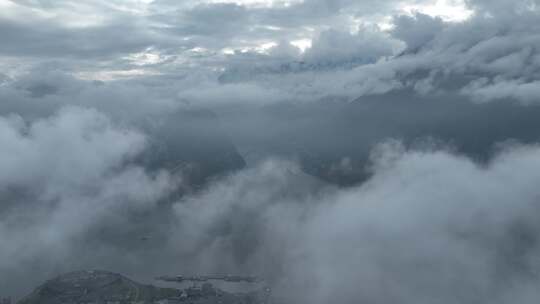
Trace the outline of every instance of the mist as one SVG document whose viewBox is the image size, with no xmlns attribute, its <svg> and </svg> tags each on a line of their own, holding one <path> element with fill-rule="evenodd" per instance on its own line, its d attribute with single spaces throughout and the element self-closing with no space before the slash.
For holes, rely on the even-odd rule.
<svg viewBox="0 0 540 304">
<path fill-rule="evenodd" d="M 57 193 L 54 201 L 41 192 L 39 205 L 20 206 L 3 215 L 3 243 L 2 272 L 11 274 L 2 286 L 26 286 L 29 276 L 38 281 L 42 277 L 76 267 L 103 268 L 122 271 L 147 280 L 158 274 L 171 274 L 171 269 L 183 273 L 231 273 L 254 274 L 263 277 L 278 298 L 297 303 L 355 303 L 359 301 L 378 303 L 398 300 L 405 303 L 509 303 L 532 303 L 537 298 L 538 245 L 536 236 L 539 228 L 536 220 L 539 147 L 535 145 L 508 144 L 502 147 L 488 164 L 481 164 L 436 144 L 408 148 L 398 141 L 390 140 L 374 148 L 370 155 L 369 170 L 373 175 L 361 185 L 347 188 L 332 186 L 306 174 L 292 161 L 268 160 L 212 182 L 198 193 L 187 195 L 167 206 L 168 217 L 154 203 L 167 195 L 172 183 L 182 183 L 168 175 L 150 176 L 136 168 L 126 168 L 110 177 L 101 177 L 103 181 L 90 192 L 77 188 Z M 37 233 L 40 242 L 28 242 L 28 238 Z M 50 191 L 57 188 L 51 183 L 44 187 Z"/>
<path fill-rule="evenodd" d="M 163 275 L 252 275 L 262 279 L 276 303 L 538 303 L 539 260 L 540 102 L 540 4 L 537 0 L 381 1 L 320 0 L 266 1 L 153 0 L 77 1 L 0 0 L 0 295 L 21 299 L 48 279 L 76 270 L 99 269 L 120 273 L 146 284 L 157 284 L 154 278 Z"/>
</svg>

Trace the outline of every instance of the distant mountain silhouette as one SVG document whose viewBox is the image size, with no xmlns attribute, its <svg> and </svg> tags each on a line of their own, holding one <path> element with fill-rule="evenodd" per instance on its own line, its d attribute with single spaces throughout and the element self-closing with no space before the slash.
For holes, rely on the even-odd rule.
<svg viewBox="0 0 540 304">
<path fill-rule="evenodd" d="M 265 295 L 257 292 L 231 294 L 218 289 L 207 283 L 200 286 L 183 289 L 169 288 L 160 288 L 150 285 L 143 285 L 119 274 L 105 271 L 78 271 L 62 275 L 46 282 L 37 288 L 29 295 L 17 303 L 20 304 L 108 304 L 112 303 L 125 304 L 185 303 L 198 304 L 252 304 L 264 302 Z"/>
<path fill-rule="evenodd" d="M 203 185 L 209 178 L 225 174 L 244 168 L 246 164 L 244 160 L 223 130 L 216 115 L 212 112 L 207 110 L 181 110 L 168 115 L 163 119 L 147 122 L 145 126 L 146 130 L 149 134 L 149 147 L 140 159 L 145 168 L 152 170 L 166 169 L 171 172 L 181 172 L 187 178 L 186 182 L 193 186 Z"/>
</svg>

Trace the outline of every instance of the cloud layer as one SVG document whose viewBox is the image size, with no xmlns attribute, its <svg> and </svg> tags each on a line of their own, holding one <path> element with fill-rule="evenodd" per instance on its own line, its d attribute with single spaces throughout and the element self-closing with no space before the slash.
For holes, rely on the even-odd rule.
<svg viewBox="0 0 540 304">
<path fill-rule="evenodd" d="M 86 3 L 67 1 L 48 2 L 38 1 L 6 1 L 2 3 L 4 11 L 0 17 L 4 31 L 0 34 L 5 42 L 0 50 L 2 64 L 9 77 L 19 75 L 45 65 L 86 79 L 108 80 L 122 78 L 159 78 L 159 83 L 176 86 L 168 97 L 186 99 L 207 104 L 221 104 L 220 97 L 194 96 L 193 91 L 205 92 L 209 89 L 214 92 L 227 93 L 232 84 L 250 87 L 245 96 L 237 96 L 240 103 L 252 102 L 252 90 L 269 95 L 268 101 L 310 101 L 331 98 L 355 99 L 361 96 L 383 93 L 413 87 L 420 95 L 454 91 L 476 102 L 484 102 L 507 98 L 528 104 L 537 102 L 534 96 L 538 81 L 537 34 L 538 3 L 532 0 L 484 2 L 472 1 L 433 4 L 429 1 L 301 1 L 268 5 L 227 1 L 187 1 L 181 5 L 165 1 L 122 1 Z M 437 7 L 443 8 L 458 5 L 471 11 L 471 16 L 462 21 L 449 21 L 438 15 Z"/>
<path fill-rule="evenodd" d="M 28 124 L 16 116 L 0 118 L 0 141 L 3 147 L 0 159 L 0 194 L 2 201 L 0 212 L 0 234 L 2 241 L 2 250 L 0 254 L 0 268 L 3 293 L 11 290 L 18 293 L 29 283 L 35 284 L 37 279 L 43 279 L 56 269 L 84 260 L 85 256 L 99 254 L 99 248 L 95 248 L 96 252 L 84 252 L 82 246 L 91 228 L 110 222 L 126 222 L 128 217 L 116 218 L 120 214 L 127 216 L 133 210 L 151 210 L 160 199 L 172 190 L 173 180 L 164 172 L 153 175 L 146 174 L 144 169 L 127 163 L 144 148 L 144 138 L 141 134 L 116 126 L 105 116 L 93 110 L 78 108 L 65 108 L 54 116 Z"/>
<path fill-rule="evenodd" d="M 538 203 L 540 116 L 540 4 L 537 0 L 397 1 L 308 0 L 300 1 L 198 1 L 140 0 L 88 1 L 0 0 L 0 269 L 0 295 L 21 296 L 46 278 L 74 269 L 105 268 L 148 281 L 156 275 L 233 273 L 261 275 L 279 298 L 292 303 L 538 303 Z M 441 7 L 452 7 L 462 15 L 441 14 Z"/>
<path fill-rule="evenodd" d="M 288 163 L 268 162 L 253 170 L 242 172 L 175 207 L 177 215 L 185 224 L 173 240 L 186 241 L 201 253 L 195 260 L 206 267 L 228 271 L 257 271 L 264 274 L 273 285 L 275 293 L 295 303 L 326 303 L 333 301 L 344 303 L 399 301 L 405 303 L 532 303 L 539 297 L 535 287 L 538 282 L 537 210 L 538 146 L 507 146 L 488 166 L 481 166 L 464 157 L 439 149 L 407 150 L 397 142 L 387 142 L 372 153 L 374 176 L 362 186 L 347 190 L 323 189 Z"/>
<path fill-rule="evenodd" d="M 92 192 L 71 189 L 63 191 L 52 205 L 47 196 L 40 196 L 42 206 L 33 205 L 32 212 L 11 211 L 3 214 L 3 240 L 9 249 L 3 252 L 2 272 L 11 274 L 6 286 L 33 274 L 41 277 L 73 267 L 108 267 L 147 278 L 160 272 L 248 273 L 263 276 L 278 298 L 295 303 L 327 303 L 334 300 L 343 303 L 399 301 L 405 303 L 533 303 L 537 300 L 538 266 L 537 184 L 540 160 L 538 146 L 507 145 L 486 167 L 467 158 L 436 147 L 408 150 L 400 142 L 390 141 L 376 148 L 371 155 L 373 177 L 361 186 L 345 189 L 327 186 L 305 174 L 294 163 L 272 160 L 217 181 L 198 194 L 185 197 L 172 205 L 172 212 L 163 230 L 165 217 L 157 218 L 143 212 L 156 207 L 152 203 L 167 192 L 170 180 L 167 176 L 149 177 L 137 169 L 125 169 L 95 185 Z M 153 219 L 129 224 L 124 221 L 140 212 Z M 100 236 L 100 231 L 114 232 L 120 238 Z M 149 234 L 150 240 L 138 240 L 141 231 Z M 30 234 L 35 241 L 28 244 Z M 20 226 L 24 217 L 25 227 Z"/>
</svg>

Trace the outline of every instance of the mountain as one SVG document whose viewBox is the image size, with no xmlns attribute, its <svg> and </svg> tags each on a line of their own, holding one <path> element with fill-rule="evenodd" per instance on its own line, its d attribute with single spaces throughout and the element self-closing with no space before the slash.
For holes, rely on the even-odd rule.
<svg viewBox="0 0 540 304">
<path fill-rule="evenodd" d="M 358 185 L 370 177 L 370 158 L 374 147 L 389 140 L 399 140 L 407 147 L 422 149 L 442 146 L 484 164 L 490 161 L 502 144 L 512 141 L 525 144 L 537 142 L 540 138 L 540 105 L 534 104 L 524 106 L 512 100 L 504 100 L 485 103 L 475 103 L 460 95 L 441 92 L 436 95 L 425 96 L 411 90 L 404 90 L 373 96 L 366 96 L 350 101 L 332 100 L 314 101 L 310 103 L 277 103 L 254 109 L 249 109 L 239 115 L 225 113 L 220 115 L 233 139 L 242 150 L 248 150 L 250 155 L 263 155 L 258 158 L 279 156 L 298 160 L 305 172 L 323 180 L 342 186 Z"/>
<path fill-rule="evenodd" d="M 63 275 L 48 281 L 36 289 L 28 296 L 19 302 L 19 304 L 50 304 L 101 303 L 134 303 L 138 302 L 147 303 L 170 297 L 174 297 L 178 292 L 173 289 L 165 289 L 147 285 L 142 285 L 131 280 L 119 274 L 102 271 L 79 271 Z"/>
<path fill-rule="evenodd" d="M 144 167 L 150 170 L 166 169 L 170 172 L 181 172 L 187 180 L 188 184 L 195 186 L 202 186 L 209 178 L 226 174 L 244 168 L 246 164 L 244 160 L 221 127 L 218 117 L 212 112 L 208 110 L 190 110 L 182 109 L 155 120 L 147 121 L 143 127 L 148 134 L 150 148 L 142 156 L 140 161 Z"/>
<path fill-rule="evenodd" d="M 20 304 L 109 304 L 113 303 L 122 304 L 186 303 L 199 304 L 212 304 L 216 303 L 227 304 L 252 304 L 264 302 L 264 297 L 257 292 L 245 293 L 230 293 L 214 288 L 211 284 L 206 283 L 199 287 L 192 287 L 184 289 L 166 288 L 160 288 L 150 285 L 144 285 L 131 280 L 119 274 L 103 271 L 78 271 L 62 275 L 46 282 L 37 288 L 29 295 L 17 303 Z"/>
</svg>

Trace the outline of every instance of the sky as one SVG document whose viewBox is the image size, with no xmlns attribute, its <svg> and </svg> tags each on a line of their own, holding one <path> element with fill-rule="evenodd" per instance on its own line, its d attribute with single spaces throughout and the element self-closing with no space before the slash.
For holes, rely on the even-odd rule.
<svg viewBox="0 0 540 304">
<path fill-rule="evenodd" d="M 540 4 L 538 0 L 119 0 L 73 1 L 67 0 L 0 0 L 0 296 L 23 297 L 44 281 L 65 272 L 83 269 L 111 270 L 150 284 L 159 275 L 234 274 L 262 276 L 284 303 L 538 303 L 540 276 L 539 210 L 540 154 Z"/>
<path fill-rule="evenodd" d="M 18 75 L 38 66 L 53 62 L 59 65 L 58 69 L 83 79 L 108 80 L 165 74 L 177 74 L 190 67 L 202 65 L 212 71 L 222 69 L 231 61 L 242 55 L 268 55 L 272 52 L 278 56 L 300 56 L 321 33 L 331 29 L 345 32 L 372 31 L 379 27 L 387 29 L 392 27 L 391 16 L 397 14 L 412 14 L 421 13 L 451 21 L 466 20 L 473 12 L 464 3 L 457 1 L 415 2 L 387 1 L 255 1 L 183 1 L 181 5 L 171 1 L 97 1 L 89 3 L 74 1 L 13 1 L 3 0 L 0 4 L 2 8 L 3 37 L 5 41 L 2 52 L 2 69 L 6 75 Z"/>
</svg>

